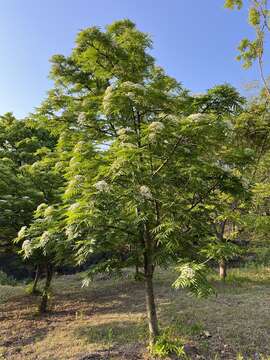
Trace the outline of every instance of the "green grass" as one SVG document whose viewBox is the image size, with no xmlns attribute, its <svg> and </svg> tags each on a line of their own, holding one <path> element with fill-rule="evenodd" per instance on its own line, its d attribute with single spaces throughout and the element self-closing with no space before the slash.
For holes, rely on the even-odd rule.
<svg viewBox="0 0 270 360">
<path fill-rule="evenodd" d="M 150 358 L 146 350 L 147 340 L 147 326 L 145 313 L 144 288 L 142 283 L 134 281 L 129 269 L 124 277 L 95 281 L 87 288 L 81 288 L 81 274 L 57 277 L 53 283 L 53 294 L 50 300 L 50 313 L 43 318 L 36 315 L 38 297 L 27 295 L 22 286 L 0 286 L 0 312 L 1 316 L 0 339 L 0 359 L 14 359 L 80 360 L 91 355 L 93 359 L 137 359 L 146 359 Z M 217 275 L 213 272 L 210 276 L 211 281 L 217 290 L 217 295 L 206 299 L 196 299 L 183 290 L 174 290 L 171 285 L 177 275 L 171 270 L 163 271 L 159 270 L 156 275 L 155 286 L 160 324 L 162 329 L 179 342 L 183 343 L 190 359 L 225 359 L 249 359 L 259 358 L 260 353 L 263 360 L 270 359 L 270 344 L 269 340 L 270 318 L 269 306 L 270 290 L 270 268 L 253 268 L 231 269 L 226 284 L 219 283 Z"/>
</svg>

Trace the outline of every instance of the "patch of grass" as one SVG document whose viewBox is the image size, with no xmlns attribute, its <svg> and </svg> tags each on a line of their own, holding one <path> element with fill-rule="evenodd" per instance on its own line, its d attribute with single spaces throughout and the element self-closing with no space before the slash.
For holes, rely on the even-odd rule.
<svg viewBox="0 0 270 360">
<path fill-rule="evenodd" d="M 20 296 L 24 294 L 24 288 L 21 286 L 2 285 L 0 285 L 0 304 L 5 302 L 13 298 L 13 297 Z"/>
<path fill-rule="evenodd" d="M 74 335 L 79 338 L 83 338 L 86 342 L 91 343 L 95 343 L 107 345 L 120 345 L 132 343 L 145 341 L 145 336 L 147 333 L 147 327 L 145 322 L 138 323 L 134 321 L 113 321 L 106 324 L 99 324 L 91 326 L 84 326 L 80 327 L 75 331 Z"/>
</svg>

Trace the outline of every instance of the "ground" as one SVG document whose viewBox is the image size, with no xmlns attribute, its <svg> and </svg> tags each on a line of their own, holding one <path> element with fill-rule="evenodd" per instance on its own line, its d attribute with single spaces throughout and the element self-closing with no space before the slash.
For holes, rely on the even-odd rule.
<svg viewBox="0 0 270 360">
<path fill-rule="evenodd" d="M 0 359 L 17 360 L 45 360 L 144 359 L 150 358 L 146 350 L 147 332 L 144 299 L 144 290 L 142 282 L 134 281 L 130 271 L 127 271 L 122 278 L 100 279 L 92 283 L 86 288 L 82 288 L 80 274 L 56 277 L 53 284 L 53 294 L 50 299 L 50 311 L 47 316 L 39 317 L 36 311 L 39 297 L 27 295 L 23 286 L 0 286 Z M 270 295 L 270 268 L 231 270 L 227 284 L 221 284 L 213 277 L 213 282 L 217 289 L 217 295 L 204 300 L 191 297 L 186 291 L 173 289 L 171 285 L 176 275 L 172 270 L 158 271 L 155 282 L 159 317 L 163 330 L 169 326 L 183 343 L 189 359 L 270 359 L 270 313 L 269 309 Z"/>
</svg>

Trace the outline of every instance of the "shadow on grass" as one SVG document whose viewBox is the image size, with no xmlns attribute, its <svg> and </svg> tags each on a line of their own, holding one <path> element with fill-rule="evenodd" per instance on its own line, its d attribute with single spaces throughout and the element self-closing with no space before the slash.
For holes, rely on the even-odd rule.
<svg viewBox="0 0 270 360">
<path fill-rule="evenodd" d="M 109 347 L 114 346 L 124 345 L 133 343 L 144 342 L 146 337 L 147 332 L 147 328 L 146 323 L 142 322 L 138 323 L 133 321 L 113 321 L 109 323 L 89 326 L 89 325 L 78 327 L 74 332 L 74 334 L 77 338 L 85 340 L 88 343 L 96 344 L 105 345 Z"/>
</svg>

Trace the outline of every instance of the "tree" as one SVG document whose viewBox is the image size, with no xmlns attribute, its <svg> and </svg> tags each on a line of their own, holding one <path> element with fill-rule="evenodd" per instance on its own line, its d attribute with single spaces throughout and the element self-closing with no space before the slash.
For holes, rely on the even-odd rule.
<svg viewBox="0 0 270 360">
<path fill-rule="evenodd" d="M 154 60 L 147 52 L 151 44 L 149 37 L 137 30 L 130 20 L 122 20 L 109 25 L 104 33 L 95 27 L 84 30 L 78 34 L 75 48 L 69 57 L 58 55 L 53 57 L 52 75 L 55 81 L 55 87 L 35 115 L 44 126 L 68 141 L 65 159 L 70 159 L 66 175 L 68 182 L 65 194 L 65 200 L 68 207 L 66 229 L 69 240 L 74 243 L 78 261 L 83 262 L 93 252 L 97 254 L 105 251 L 111 256 L 89 271 L 89 276 L 97 271 L 115 271 L 130 265 L 137 265 L 144 278 L 150 341 L 152 345 L 159 333 L 153 284 L 155 266 L 174 262 L 179 258 L 185 261 L 196 259 L 196 254 L 209 233 L 209 228 L 204 226 L 201 220 L 205 218 L 204 201 L 215 191 L 224 189 L 224 185 L 230 179 L 239 181 L 238 176 L 224 171 L 215 160 L 216 151 L 226 135 L 228 125 L 216 110 L 218 102 L 228 108 L 223 99 L 222 91 L 217 95 L 214 90 L 207 94 L 208 113 L 193 112 L 199 105 L 176 80 L 166 75 L 163 70 L 154 64 Z M 196 285 L 193 292 L 204 294 Z M 223 92 L 232 90 L 224 87 Z"/>
<path fill-rule="evenodd" d="M 250 103 L 246 110 L 236 119 L 235 126 L 235 131 L 238 141 L 253 150 L 253 160 L 246 168 L 244 172 L 244 176 L 250 184 L 250 188 L 252 196 L 243 214 L 244 226 L 244 232 L 248 235 L 251 240 L 251 244 L 257 249 L 261 246 L 269 248 L 269 238 L 268 234 L 269 224 L 269 149 L 269 137 L 270 133 L 269 122 L 269 108 L 268 99 L 261 95 L 259 98 Z"/>
<path fill-rule="evenodd" d="M 227 129 L 223 139 L 222 144 L 215 154 L 215 161 L 224 171 L 234 176 L 228 178 L 223 185 L 223 189 L 215 191 L 209 196 L 205 203 L 206 220 L 209 224 L 209 236 L 213 241 L 207 241 L 206 247 L 200 252 L 209 259 L 217 261 L 219 265 L 220 279 L 225 280 L 227 273 L 227 261 L 240 254 L 240 249 L 235 242 L 239 235 L 236 224 L 240 225 L 242 212 L 249 197 L 249 185 L 244 176 L 244 172 L 252 163 L 254 154 L 253 150 L 249 148 L 247 143 L 239 142 L 239 132 L 237 137 L 236 135 L 235 126 L 238 116 L 244 112 L 245 99 L 230 85 L 225 84 L 213 88 L 207 91 L 207 93 L 195 98 L 194 103 L 195 109 L 200 112 L 213 114 L 227 123 Z"/>
<path fill-rule="evenodd" d="M 246 38 L 243 39 L 238 47 L 239 53 L 237 59 L 243 62 L 243 67 L 248 68 L 256 61 L 258 61 L 260 76 L 263 82 L 264 86 L 264 92 L 269 99 L 270 95 L 270 90 L 268 82 L 267 77 L 264 70 L 265 48 L 266 39 L 269 34 L 270 30 L 270 11 L 268 7 L 268 0 L 250 0 L 250 5 L 248 11 L 248 22 L 253 28 L 255 32 L 255 39 L 253 40 Z M 225 0 L 225 7 L 232 9 L 236 8 L 241 9 L 246 3 L 242 0 Z"/>
<path fill-rule="evenodd" d="M 37 153 L 39 149 L 48 146 L 52 146 L 54 140 L 44 131 L 31 129 L 27 121 L 21 120 L 17 120 L 10 112 L 0 117 L 0 164 L 1 168 L 0 179 L 0 208 L 2 216 L 0 220 L 1 234 L 1 247 L 6 252 L 12 251 L 13 246 L 12 241 L 20 227 L 27 224 L 31 221 L 33 212 L 39 203 L 43 201 L 43 194 L 31 181 L 28 175 L 25 173 L 24 168 L 27 164 L 31 164 L 40 158 L 40 154 Z"/>
<path fill-rule="evenodd" d="M 22 255 L 27 259 L 31 257 L 32 261 L 45 270 L 45 282 L 44 287 L 41 293 L 41 301 L 39 307 L 39 312 L 42 314 L 47 312 L 47 307 L 51 283 L 53 276 L 55 266 L 69 263 L 71 259 L 71 252 L 66 239 L 62 218 L 62 210 L 58 204 L 48 206 L 48 205 L 44 203 L 39 205 L 35 213 L 35 217 L 31 224 L 27 227 L 22 227 L 18 234 L 17 241 L 23 241 L 22 246 Z"/>
</svg>

